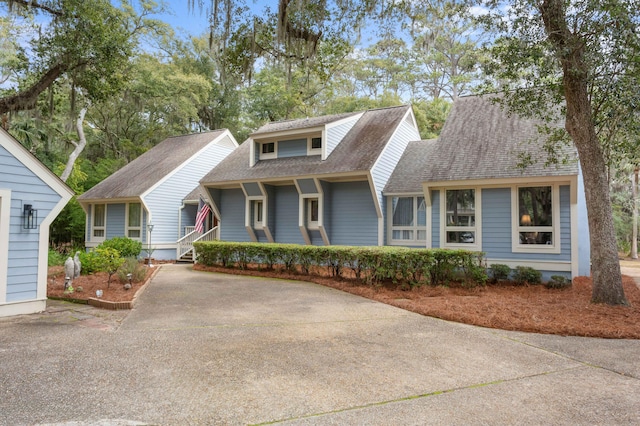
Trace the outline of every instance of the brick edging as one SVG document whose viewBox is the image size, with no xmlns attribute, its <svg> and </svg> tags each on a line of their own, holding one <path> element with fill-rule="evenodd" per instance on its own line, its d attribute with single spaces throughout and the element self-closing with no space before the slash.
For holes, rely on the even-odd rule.
<svg viewBox="0 0 640 426">
<path fill-rule="evenodd" d="M 96 298 L 92 297 L 88 298 L 88 304 L 95 307 L 111 310 L 117 310 L 132 309 L 134 308 L 138 298 L 143 292 L 146 288 L 150 282 L 155 276 L 161 268 L 161 266 L 155 266 L 156 269 L 143 285 L 135 294 L 131 301 L 118 302 L 114 302 Z"/>
</svg>

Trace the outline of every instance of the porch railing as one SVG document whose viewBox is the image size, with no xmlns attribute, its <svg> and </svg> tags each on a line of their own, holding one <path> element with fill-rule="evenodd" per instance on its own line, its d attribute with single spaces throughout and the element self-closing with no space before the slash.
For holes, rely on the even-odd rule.
<svg viewBox="0 0 640 426">
<path fill-rule="evenodd" d="M 181 259 L 191 251 L 193 253 L 193 257 L 195 260 L 195 251 L 193 245 L 194 242 L 199 241 L 212 241 L 218 239 L 218 227 L 215 227 L 203 234 L 192 229 L 184 237 L 180 238 L 177 242 L 177 259 Z M 195 228 L 193 227 L 185 227 L 185 232 L 189 231 L 189 228 Z"/>
</svg>

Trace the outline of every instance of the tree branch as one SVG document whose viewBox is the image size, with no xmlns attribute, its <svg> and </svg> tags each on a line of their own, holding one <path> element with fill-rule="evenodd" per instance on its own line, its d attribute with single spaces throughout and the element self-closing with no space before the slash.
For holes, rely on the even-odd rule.
<svg viewBox="0 0 640 426">
<path fill-rule="evenodd" d="M 0 116 L 11 111 L 19 111 L 28 109 L 34 107 L 36 104 L 38 96 L 45 90 L 62 74 L 69 68 L 66 64 L 58 63 L 51 68 L 44 74 L 40 78 L 37 82 L 27 89 L 17 93 L 14 95 L 0 98 Z"/>
<path fill-rule="evenodd" d="M 10 10 L 15 3 L 25 8 L 33 8 L 42 10 L 54 15 L 59 16 L 63 16 L 63 12 L 52 8 L 48 6 L 40 4 L 32 0 L 4 0 L 5 4 L 7 2 Z"/>
</svg>

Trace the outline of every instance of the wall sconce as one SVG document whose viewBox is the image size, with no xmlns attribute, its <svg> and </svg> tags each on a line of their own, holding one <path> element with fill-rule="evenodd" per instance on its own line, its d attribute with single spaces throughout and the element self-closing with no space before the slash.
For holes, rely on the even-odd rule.
<svg viewBox="0 0 640 426">
<path fill-rule="evenodd" d="M 24 204 L 23 209 L 23 229 L 37 229 L 37 210 L 33 209 L 31 204 Z"/>
<path fill-rule="evenodd" d="M 523 226 L 531 226 L 532 224 L 531 216 L 528 214 L 524 214 L 521 216 L 520 223 Z"/>
</svg>

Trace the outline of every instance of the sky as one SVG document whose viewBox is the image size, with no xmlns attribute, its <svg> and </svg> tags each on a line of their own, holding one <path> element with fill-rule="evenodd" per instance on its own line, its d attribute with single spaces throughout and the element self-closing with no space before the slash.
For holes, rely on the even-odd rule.
<svg viewBox="0 0 640 426">
<path fill-rule="evenodd" d="M 187 0 L 164 0 L 167 6 L 168 12 L 163 14 L 154 16 L 159 19 L 170 24 L 176 31 L 180 35 L 184 37 L 191 35 L 198 36 L 209 32 L 209 28 L 208 15 L 205 11 L 201 12 L 196 4 L 195 10 L 188 11 Z M 210 2 L 207 0 L 205 6 Z"/>
</svg>

